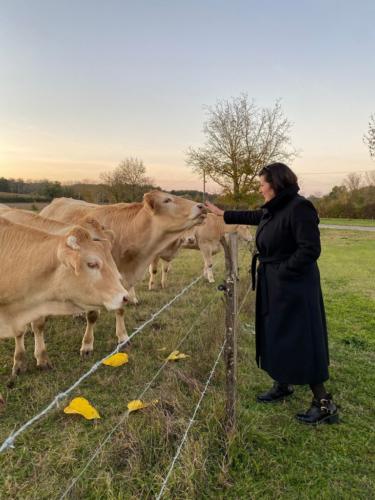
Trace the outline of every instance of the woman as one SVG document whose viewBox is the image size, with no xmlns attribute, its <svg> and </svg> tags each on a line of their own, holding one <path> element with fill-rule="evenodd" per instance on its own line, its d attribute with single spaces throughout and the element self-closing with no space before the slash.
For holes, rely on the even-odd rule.
<svg viewBox="0 0 375 500">
<path fill-rule="evenodd" d="M 252 211 L 224 211 L 210 203 L 206 203 L 207 208 L 217 215 L 223 215 L 226 224 L 238 224 L 257 225 L 256 244 L 259 253 L 254 256 L 252 264 L 254 289 L 256 259 L 258 260 L 256 302 L 256 358 L 258 366 L 265 370 L 275 381 L 271 389 L 257 396 L 257 402 L 271 403 L 285 399 L 293 393 L 293 385 L 308 384 L 313 392 L 312 404 L 306 412 L 297 414 L 296 418 L 305 424 L 332 423 L 338 422 L 337 408 L 324 386 L 324 382 L 329 378 L 328 371 L 329 359 L 326 323 L 317 260 L 321 252 L 317 213 L 311 202 L 298 194 L 299 189 L 296 176 L 289 167 L 281 163 L 273 163 L 260 170 L 260 190 L 266 203 L 260 209 Z"/>
</svg>

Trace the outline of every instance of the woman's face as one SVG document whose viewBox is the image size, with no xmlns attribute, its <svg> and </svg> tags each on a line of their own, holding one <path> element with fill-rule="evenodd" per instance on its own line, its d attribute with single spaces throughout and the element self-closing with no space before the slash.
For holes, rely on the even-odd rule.
<svg viewBox="0 0 375 500">
<path fill-rule="evenodd" d="M 261 175 L 263 176 L 260 176 L 260 183 L 259 192 L 263 195 L 265 202 L 267 202 L 271 200 L 271 199 L 275 197 L 275 192 L 272 187 L 270 183 L 269 183 L 265 180 L 265 176 Z"/>
</svg>

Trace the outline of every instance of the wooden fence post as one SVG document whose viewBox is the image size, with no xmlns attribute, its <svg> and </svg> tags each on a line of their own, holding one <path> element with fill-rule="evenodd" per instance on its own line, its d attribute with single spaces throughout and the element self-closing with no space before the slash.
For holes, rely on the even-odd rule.
<svg viewBox="0 0 375 500">
<path fill-rule="evenodd" d="M 238 240 L 237 233 L 231 233 L 229 236 L 229 245 L 224 236 L 221 241 L 225 253 L 226 273 L 225 293 L 226 303 L 226 342 L 224 351 L 224 355 L 226 367 L 226 390 L 227 394 L 226 407 L 226 418 L 225 427 L 228 434 L 234 432 L 236 421 L 236 392 L 237 370 L 237 338 L 236 325 L 237 319 L 238 297 L 237 283 L 238 279 L 238 264 L 237 260 L 238 250 Z"/>
</svg>

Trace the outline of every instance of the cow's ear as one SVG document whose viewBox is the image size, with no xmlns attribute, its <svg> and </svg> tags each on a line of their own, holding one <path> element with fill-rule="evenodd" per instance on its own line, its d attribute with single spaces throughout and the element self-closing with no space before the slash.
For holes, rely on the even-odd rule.
<svg viewBox="0 0 375 500">
<path fill-rule="evenodd" d="M 144 202 L 144 206 L 153 212 L 155 212 L 157 203 L 156 202 L 156 197 L 153 192 L 148 192 L 150 193 L 145 193 L 143 197 Z"/>
<path fill-rule="evenodd" d="M 80 271 L 81 257 L 80 248 L 75 237 L 71 235 L 67 235 L 63 240 L 59 246 L 58 251 L 58 258 L 61 263 L 67 267 L 72 268 L 77 276 L 79 275 Z"/>
<path fill-rule="evenodd" d="M 74 226 L 69 232 L 67 235 L 67 245 L 73 249 L 79 249 L 80 245 L 86 241 L 90 241 L 92 239 L 89 232 L 87 230 L 80 226 Z"/>
</svg>

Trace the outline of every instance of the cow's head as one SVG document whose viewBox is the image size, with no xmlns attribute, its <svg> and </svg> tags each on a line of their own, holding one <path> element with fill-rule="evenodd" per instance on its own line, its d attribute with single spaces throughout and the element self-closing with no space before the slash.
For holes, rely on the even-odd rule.
<svg viewBox="0 0 375 500">
<path fill-rule="evenodd" d="M 203 222 L 206 216 L 206 211 L 205 206 L 201 203 L 194 202 L 162 191 L 152 191 L 144 195 L 144 207 L 151 212 L 153 216 L 157 217 L 160 225 L 170 232 L 178 232 L 183 231 Z"/>
<path fill-rule="evenodd" d="M 129 295 L 121 283 L 121 276 L 114 262 L 111 252 L 111 243 L 107 240 L 98 241 L 92 238 L 89 232 L 80 226 L 74 226 L 67 235 L 62 236 L 58 249 L 58 258 L 63 265 L 61 269 L 59 286 L 69 291 L 70 300 L 84 310 L 89 310 L 103 305 L 109 310 L 120 309 L 129 299 Z"/>
</svg>

